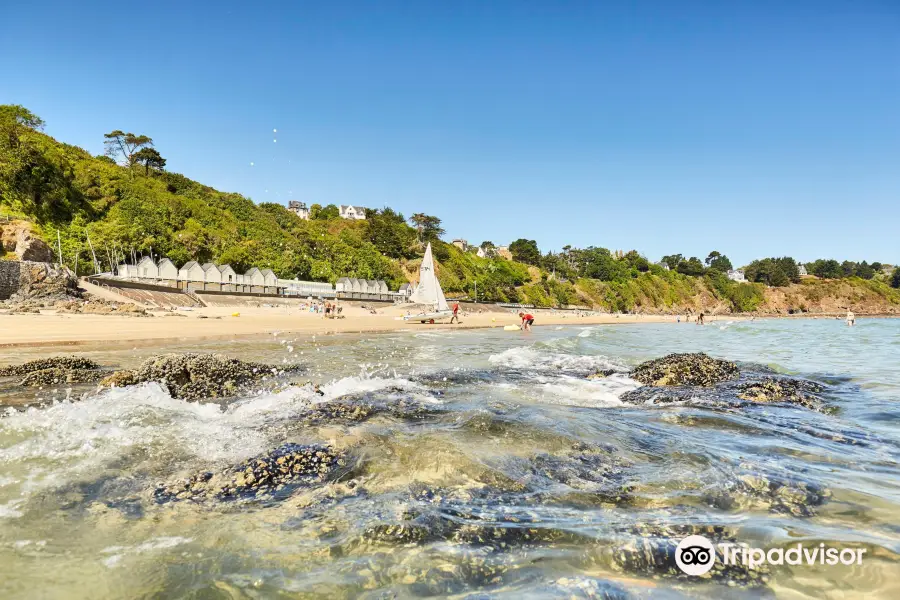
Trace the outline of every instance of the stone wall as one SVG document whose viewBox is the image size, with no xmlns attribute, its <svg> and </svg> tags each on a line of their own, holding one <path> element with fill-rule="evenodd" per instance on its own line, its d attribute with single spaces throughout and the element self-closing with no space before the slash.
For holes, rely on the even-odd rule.
<svg viewBox="0 0 900 600">
<path fill-rule="evenodd" d="M 20 263 L 17 261 L 12 261 L 0 260 L 0 300 L 5 300 L 9 298 L 18 291 L 20 284 Z"/>
</svg>

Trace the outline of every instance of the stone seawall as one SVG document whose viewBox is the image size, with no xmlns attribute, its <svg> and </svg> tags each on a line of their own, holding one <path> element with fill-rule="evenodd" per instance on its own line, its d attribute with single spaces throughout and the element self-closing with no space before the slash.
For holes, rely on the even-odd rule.
<svg viewBox="0 0 900 600">
<path fill-rule="evenodd" d="M 0 260 L 0 300 L 5 300 L 9 298 L 18 291 L 20 284 L 20 262 L 16 261 L 12 261 Z"/>
</svg>

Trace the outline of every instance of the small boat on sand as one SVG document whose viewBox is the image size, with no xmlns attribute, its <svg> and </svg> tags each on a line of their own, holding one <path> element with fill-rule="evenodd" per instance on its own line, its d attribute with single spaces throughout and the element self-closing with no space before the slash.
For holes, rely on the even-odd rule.
<svg viewBox="0 0 900 600">
<path fill-rule="evenodd" d="M 446 300 L 436 275 L 432 253 L 431 243 L 428 243 L 424 257 L 419 270 L 419 281 L 409 300 L 420 307 L 420 312 L 404 316 L 404 321 L 420 321 L 424 323 L 434 323 L 452 318 L 452 312 Z"/>
</svg>

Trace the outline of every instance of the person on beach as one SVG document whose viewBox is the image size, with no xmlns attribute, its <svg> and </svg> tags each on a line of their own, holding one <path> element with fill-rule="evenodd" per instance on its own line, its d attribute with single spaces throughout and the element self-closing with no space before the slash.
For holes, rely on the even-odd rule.
<svg viewBox="0 0 900 600">
<path fill-rule="evenodd" d="M 700 325 L 704 325 L 704 314 L 705 313 L 701 312 L 698 317 L 697 324 Z"/>
<path fill-rule="evenodd" d="M 530 314 L 522 312 L 518 313 L 522 320 L 522 324 L 521 326 L 524 331 L 531 331 L 531 327 L 534 322 L 534 317 Z"/>
<path fill-rule="evenodd" d="M 459 323 L 459 318 L 458 314 L 459 310 L 459 306 L 458 302 L 453 304 L 452 311 L 452 316 L 450 322 L 450 324 L 454 323 L 454 319 L 458 325 Z"/>
<path fill-rule="evenodd" d="M 853 312 L 849 310 L 848 311 L 846 316 L 847 326 L 851 326 L 855 325 L 855 316 Z"/>
</svg>

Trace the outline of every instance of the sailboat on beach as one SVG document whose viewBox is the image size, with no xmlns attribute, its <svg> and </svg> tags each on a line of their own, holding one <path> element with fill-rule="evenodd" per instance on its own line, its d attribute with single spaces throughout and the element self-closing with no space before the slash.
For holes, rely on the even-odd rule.
<svg viewBox="0 0 900 600">
<path fill-rule="evenodd" d="M 422 312 L 405 316 L 403 320 L 410 321 L 418 320 L 423 323 L 427 322 L 432 323 L 436 321 L 451 318 L 452 314 L 436 275 L 432 253 L 432 248 L 429 241 L 419 271 L 419 282 L 409 299 L 413 303 L 422 306 Z"/>
</svg>

